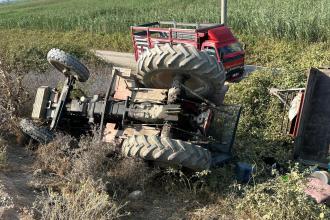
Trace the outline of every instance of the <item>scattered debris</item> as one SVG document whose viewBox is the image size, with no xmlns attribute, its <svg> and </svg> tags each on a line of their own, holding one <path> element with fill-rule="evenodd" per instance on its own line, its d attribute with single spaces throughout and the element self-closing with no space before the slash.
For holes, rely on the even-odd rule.
<svg viewBox="0 0 330 220">
<path fill-rule="evenodd" d="M 248 183 L 251 180 L 253 172 L 254 172 L 254 167 L 251 165 L 246 163 L 240 162 L 239 161 L 236 165 L 236 179 L 240 182 L 244 183 Z"/>
<path fill-rule="evenodd" d="M 295 143 L 294 158 L 307 165 L 317 165 L 327 170 L 330 159 L 329 161 L 330 133 L 330 105 L 328 101 L 330 97 L 330 69 L 320 69 L 312 68 L 309 73 L 308 79 L 306 85 L 306 89 L 302 88 L 282 90 L 276 89 L 274 88 L 270 89 L 270 93 L 278 97 L 284 105 L 283 112 L 283 125 L 285 131 L 295 138 Z M 285 115 L 289 115 L 286 118 Z"/>
<path fill-rule="evenodd" d="M 329 183 L 330 178 L 330 174 L 326 171 L 315 171 L 311 174 L 311 178 L 312 177 L 316 178 L 320 180 L 325 184 L 329 184 L 330 182 Z"/>
<path fill-rule="evenodd" d="M 142 191 L 138 190 L 132 192 L 128 195 L 128 199 L 129 198 L 133 200 L 138 200 L 142 198 L 144 194 Z"/>
<path fill-rule="evenodd" d="M 305 193 L 311 197 L 318 203 L 328 203 L 329 205 L 330 199 L 330 185 L 326 184 L 325 182 L 318 178 L 308 178 L 307 181 L 306 190 L 305 188 Z"/>
</svg>

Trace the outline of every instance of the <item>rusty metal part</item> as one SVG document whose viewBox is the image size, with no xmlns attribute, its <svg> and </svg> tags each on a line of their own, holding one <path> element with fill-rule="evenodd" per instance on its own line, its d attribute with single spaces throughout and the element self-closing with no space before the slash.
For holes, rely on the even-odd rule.
<svg viewBox="0 0 330 220">
<path fill-rule="evenodd" d="M 168 94 L 168 98 L 167 103 L 170 104 L 176 103 L 180 97 L 180 96 L 184 95 L 181 93 L 183 93 L 181 83 L 182 85 L 187 78 L 188 80 L 188 77 L 183 75 L 176 75 L 172 84 L 172 87 L 169 89 Z"/>
<path fill-rule="evenodd" d="M 181 85 L 186 91 L 190 93 L 197 98 L 203 101 L 213 107 L 217 107 L 215 103 L 212 102 L 205 98 L 204 98 L 193 91 L 184 85 L 182 83 Z"/>
<path fill-rule="evenodd" d="M 171 131 L 172 125 L 168 123 L 165 123 L 162 129 L 161 133 L 161 137 L 167 137 L 171 138 Z"/>
<path fill-rule="evenodd" d="M 139 120 L 144 122 L 148 122 L 152 123 L 165 120 L 166 121 L 178 121 L 178 115 L 181 111 L 180 105 L 160 105 L 149 103 L 142 103 L 138 104 L 134 104 L 129 108 L 128 112 L 128 116 L 131 118 Z"/>
<path fill-rule="evenodd" d="M 154 127 L 149 126 L 140 124 L 140 125 L 135 124 L 134 127 L 128 127 L 123 130 L 118 129 L 116 124 L 114 123 L 107 123 L 105 128 L 103 132 L 103 136 L 102 140 L 105 142 L 112 143 L 117 142 L 121 142 L 121 140 L 134 135 L 144 135 L 148 136 L 155 135 L 159 135 L 161 130 Z"/>
<path fill-rule="evenodd" d="M 210 126 L 211 121 L 213 116 L 213 113 L 211 109 L 209 109 L 204 112 L 203 112 L 196 117 L 195 116 L 195 120 L 200 128 L 201 131 L 203 135 L 206 135 Z"/>
<path fill-rule="evenodd" d="M 169 90 L 163 89 L 155 89 L 143 88 L 133 89 L 132 100 L 135 103 L 149 102 L 161 104 L 166 102 L 167 96 L 167 91 Z"/>
</svg>

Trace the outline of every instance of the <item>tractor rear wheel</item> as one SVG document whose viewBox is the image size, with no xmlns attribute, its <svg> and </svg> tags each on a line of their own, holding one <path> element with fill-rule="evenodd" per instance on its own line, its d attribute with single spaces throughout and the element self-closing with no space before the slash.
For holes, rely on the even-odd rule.
<svg viewBox="0 0 330 220">
<path fill-rule="evenodd" d="M 138 71 L 137 78 L 144 86 L 152 88 L 166 89 L 171 88 L 174 78 L 178 75 L 184 75 L 187 79 L 184 84 L 190 89 L 196 93 L 206 98 L 211 98 L 214 93 L 221 90 L 225 80 L 225 71 L 223 65 L 218 63 L 215 57 L 210 55 L 204 51 L 198 51 L 194 46 L 181 44 L 175 45 L 166 44 L 162 45 L 155 45 L 155 47 L 143 53 L 138 62 Z"/>
<path fill-rule="evenodd" d="M 124 156 L 129 157 L 135 157 L 144 159 L 144 160 L 157 162 L 167 166 L 180 166 L 192 169 L 193 170 L 205 170 L 210 168 L 211 162 L 211 155 L 210 151 L 200 146 L 192 144 L 188 142 L 173 139 L 165 137 L 155 136 L 148 136 L 141 135 L 137 136 L 132 136 L 127 138 L 123 143 L 122 148 L 122 152 Z"/>
</svg>

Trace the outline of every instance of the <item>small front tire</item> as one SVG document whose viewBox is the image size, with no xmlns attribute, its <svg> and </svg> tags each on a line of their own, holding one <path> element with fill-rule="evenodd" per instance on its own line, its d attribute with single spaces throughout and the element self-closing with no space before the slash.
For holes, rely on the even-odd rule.
<svg viewBox="0 0 330 220">
<path fill-rule="evenodd" d="M 20 127 L 22 131 L 34 140 L 42 144 L 46 144 L 53 140 L 54 138 L 54 134 L 46 128 L 35 125 L 32 120 L 24 119 L 22 119 L 20 123 Z"/>
<path fill-rule="evenodd" d="M 73 75 L 78 81 L 83 82 L 87 81 L 89 77 L 90 74 L 88 68 L 84 65 L 75 57 L 59 49 L 53 48 L 48 52 L 47 57 L 48 62 L 61 72 L 67 75 Z"/>
</svg>

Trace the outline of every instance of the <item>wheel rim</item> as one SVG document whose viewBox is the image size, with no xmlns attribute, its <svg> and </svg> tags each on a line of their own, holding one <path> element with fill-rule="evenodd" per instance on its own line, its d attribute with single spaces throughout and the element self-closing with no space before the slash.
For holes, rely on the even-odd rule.
<svg viewBox="0 0 330 220">
<path fill-rule="evenodd" d="M 168 89 L 172 87 L 172 84 L 176 75 L 179 74 L 186 76 L 188 78 L 184 83 L 185 87 L 186 86 L 194 92 L 199 94 L 204 95 L 208 94 L 210 90 L 210 86 L 208 82 L 199 77 L 194 76 L 188 73 L 185 73 L 181 71 L 165 70 L 161 70 L 163 71 L 152 72 L 146 75 L 145 74 L 144 81 L 146 86 L 161 89 Z"/>
<path fill-rule="evenodd" d="M 52 65 L 58 70 L 63 73 L 63 72 L 66 68 L 69 72 L 70 70 L 70 69 L 62 64 L 54 61 L 50 61 L 51 65 Z"/>
</svg>

